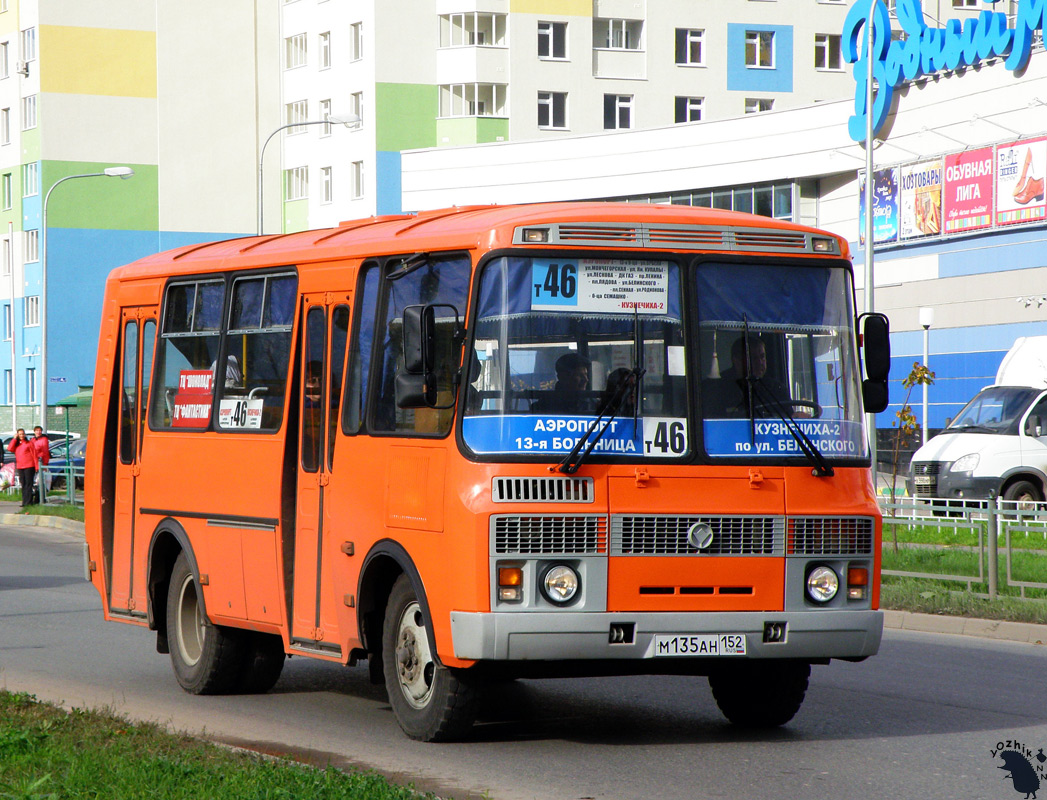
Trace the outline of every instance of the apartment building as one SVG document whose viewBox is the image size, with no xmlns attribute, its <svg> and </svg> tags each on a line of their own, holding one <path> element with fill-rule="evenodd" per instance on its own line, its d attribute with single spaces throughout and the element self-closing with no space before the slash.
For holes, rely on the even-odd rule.
<svg viewBox="0 0 1047 800">
<path fill-rule="evenodd" d="M 194 0 L 179 0 L 178 4 L 124 0 L 88 3 L 77 0 L 0 0 L 0 316 L 4 326 L 0 349 L 0 401 L 12 414 L 0 429 L 37 423 L 44 393 L 49 405 L 94 382 L 94 359 L 105 278 L 110 269 L 161 249 L 252 232 L 256 221 L 255 179 L 261 130 L 269 131 L 280 120 L 278 104 L 268 99 L 279 95 L 279 31 L 277 14 L 265 0 L 223 0 L 219 7 Z M 133 177 L 107 176 L 104 170 L 114 167 L 133 169 Z M 53 411 L 46 424 L 64 427 Z"/>
</svg>

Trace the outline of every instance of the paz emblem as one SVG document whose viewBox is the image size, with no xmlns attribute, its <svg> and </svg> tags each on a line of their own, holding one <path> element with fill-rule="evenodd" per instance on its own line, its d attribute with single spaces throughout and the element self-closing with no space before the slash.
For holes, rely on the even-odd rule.
<svg viewBox="0 0 1047 800">
<path fill-rule="evenodd" d="M 712 544 L 714 536 L 714 532 L 712 528 L 708 523 L 702 522 L 694 523 L 688 530 L 687 535 L 687 540 L 689 545 L 699 550 L 704 550 Z"/>
</svg>

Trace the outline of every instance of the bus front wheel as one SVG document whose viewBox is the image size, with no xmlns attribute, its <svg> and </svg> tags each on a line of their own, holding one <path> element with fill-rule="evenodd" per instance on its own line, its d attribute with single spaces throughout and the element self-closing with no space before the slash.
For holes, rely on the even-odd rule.
<svg viewBox="0 0 1047 800">
<path fill-rule="evenodd" d="M 808 685 L 810 665 L 806 663 L 770 660 L 762 662 L 745 662 L 734 665 L 731 669 L 717 672 L 708 677 L 717 706 L 732 724 L 748 728 L 766 728 L 780 726 L 791 720 L 801 707 Z"/>
<path fill-rule="evenodd" d="M 408 576 L 402 574 L 395 582 L 387 603 L 382 639 L 384 680 L 392 709 L 402 730 L 411 738 L 423 741 L 445 741 L 459 738 L 467 732 L 475 718 L 479 691 L 458 672 L 439 665 L 431 651 L 425 615 Z"/>
<path fill-rule="evenodd" d="M 188 692 L 194 694 L 220 694 L 231 691 L 241 676 L 244 662 L 243 637 L 239 631 L 211 624 L 205 616 L 199 584 L 184 552 L 179 554 L 172 571 L 168 594 L 167 611 L 167 627 L 172 663 L 177 682 Z"/>
</svg>

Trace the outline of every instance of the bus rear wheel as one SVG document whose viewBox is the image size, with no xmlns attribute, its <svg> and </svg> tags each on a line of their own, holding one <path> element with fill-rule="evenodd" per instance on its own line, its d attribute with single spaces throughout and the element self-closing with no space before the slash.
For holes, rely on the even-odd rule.
<svg viewBox="0 0 1047 800">
<path fill-rule="evenodd" d="M 401 575 L 395 582 L 387 603 L 382 639 L 384 680 L 392 709 L 402 730 L 411 738 L 423 741 L 446 741 L 459 738 L 467 732 L 475 719 L 479 693 L 478 688 L 466 681 L 459 671 L 449 669 L 437 663 L 430 647 L 426 617 L 408 576 Z"/>
<path fill-rule="evenodd" d="M 194 694 L 220 694 L 232 691 L 243 673 L 244 655 L 244 637 L 241 631 L 211 624 L 205 616 L 199 584 L 184 552 L 176 559 L 170 581 L 167 606 L 167 626 L 172 664 L 177 681 L 188 692 Z"/>
<path fill-rule="evenodd" d="M 257 632 L 244 632 L 247 636 L 242 670 L 237 682 L 237 691 L 246 694 L 259 694 L 268 692 L 276 683 L 281 675 L 285 660 L 285 653 L 282 639 L 276 635 Z"/>
<path fill-rule="evenodd" d="M 790 721 L 801 707 L 808 685 L 810 667 L 808 663 L 770 660 L 762 662 L 743 662 L 708 676 L 716 703 L 726 718 L 735 725 L 748 728 L 767 728 L 780 726 Z"/>
</svg>

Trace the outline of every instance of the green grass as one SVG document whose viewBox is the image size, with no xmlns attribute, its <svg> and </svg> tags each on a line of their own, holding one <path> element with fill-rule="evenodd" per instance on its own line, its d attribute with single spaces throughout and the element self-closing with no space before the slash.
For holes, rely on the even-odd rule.
<svg viewBox="0 0 1047 800">
<path fill-rule="evenodd" d="M 84 522 L 84 508 L 77 506 L 73 506 L 63 503 L 50 503 L 46 505 L 29 506 L 25 509 L 25 513 L 29 515 L 50 516 L 56 516 Z"/>
<path fill-rule="evenodd" d="M 931 614 L 979 618 L 1005 621 L 1026 622 L 1047 625 L 1047 600 L 1022 600 L 1012 596 L 999 596 L 992 600 L 964 591 L 957 591 L 957 584 L 921 579 L 883 576 L 881 588 L 881 608 Z"/>
<path fill-rule="evenodd" d="M 94 800 L 100 798 L 186 800 L 239 800 L 244 797 L 271 800 L 306 800 L 333 798 L 349 800 L 416 800 L 435 797 L 391 784 L 378 773 L 316 768 L 227 749 L 183 735 L 170 733 L 152 724 L 135 724 L 110 713 L 77 709 L 69 712 L 35 700 L 34 696 L 0 691 L 0 800 L 48 800 L 52 798 Z"/>
<path fill-rule="evenodd" d="M 891 522 L 885 519 L 883 533 L 883 542 L 892 544 L 896 535 L 899 543 L 933 544 L 945 546 L 978 546 L 978 529 L 967 527 L 952 527 L 946 524 L 925 523 L 921 521 L 912 524 Z M 1047 551 L 1047 525 L 1028 525 L 1033 531 L 1012 531 L 1012 547 Z M 986 525 L 984 521 L 976 521 L 982 531 L 982 542 L 986 541 Z M 1002 524 L 999 533 L 999 542 L 1001 549 L 1005 542 Z"/>
</svg>

